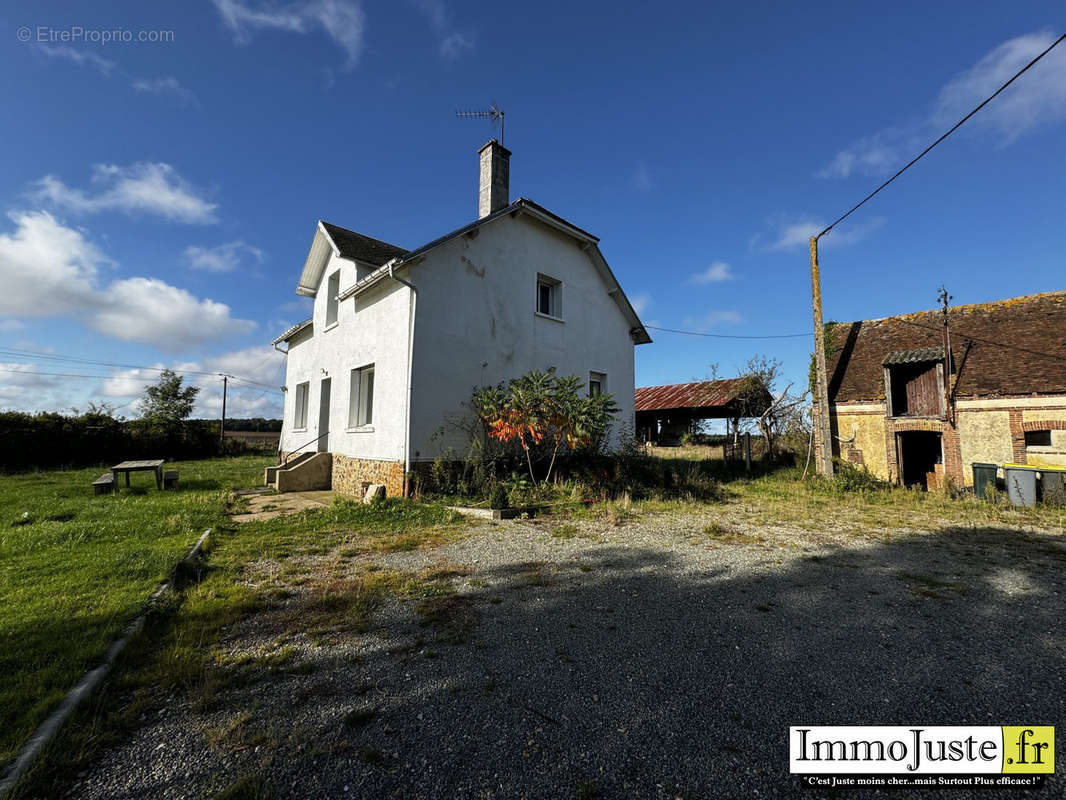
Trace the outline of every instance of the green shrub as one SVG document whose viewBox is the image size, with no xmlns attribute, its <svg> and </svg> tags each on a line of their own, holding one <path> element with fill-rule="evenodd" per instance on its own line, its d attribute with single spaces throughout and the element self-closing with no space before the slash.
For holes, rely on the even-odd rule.
<svg viewBox="0 0 1066 800">
<path fill-rule="evenodd" d="M 503 509 L 508 507 L 508 490 L 506 486 L 501 483 L 497 483 L 492 488 L 489 495 L 489 505 L 491 509 Z"/>
</svg>

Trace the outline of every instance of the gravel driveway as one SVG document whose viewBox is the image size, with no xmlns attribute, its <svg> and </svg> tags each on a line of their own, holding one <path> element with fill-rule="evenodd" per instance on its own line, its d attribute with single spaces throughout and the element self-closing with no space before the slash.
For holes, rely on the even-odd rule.
<svg viewBox="0 0 1066 800">
<path fill-rule="evenodd" d="M 458 593 L 449 600 L 447 618 L 430 625 L 411 600 L 393 599 L 376 611 L 370 631 L 324 641 L 311 630 L 279 637 L 287 605 L 297 601 L 302 587 L 295 581 L 290 596 L 232 629 L 222 645 L 230 655 L 271 653 L 285 640 L 285 666 L 258 680 L 228 690 L 220 706 L 204 713 L 178 697 L 72 785 L 69 796 L 81 798 L 200 798 L 239 788 L 279 798 L 699 797 L 818 796 L 788 774 L 788 726 L 799 724 L 1066 724 L 1064 598 L 1066 539 L 1061 534 L 995 529 L 896 532 L 865 536 L 775 528 L 722 528 L 705 515 L 663 514 L 612 526 L 603 521 L 560 524 L 542 520 L 484 524 L 466 538 L 438 549 L 373 556 L 378 566 L 415 571 L 444 564 Z M 1063 796 L 1062 768 L 1041 790 L 1025 796 Z M 308 568 L 337 569 L 324 556 Z M 895 790 L 892 798 L 938 795 Z M 966 798 L 970 793 L 953 789 L 944 797 Z"/>
</svg>

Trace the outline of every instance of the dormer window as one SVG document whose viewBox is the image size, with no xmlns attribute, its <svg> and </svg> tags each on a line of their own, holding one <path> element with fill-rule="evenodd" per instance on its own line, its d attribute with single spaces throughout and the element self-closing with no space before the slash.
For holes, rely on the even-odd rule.
<svg viewBox="0 0 1066 800">
<path fill-rule="evenodd" d="M 338 309 L 339 303 L 338 299 L 340 282 L 340 271 L 338 270 L 329 276 L 327 283 L 326 311 L 325 326 L 328 327 L 336 324 L 338 317 Z"/>
<path fill-rule="evenodd" d="M 940 417 L 946 413 L 944 406 L 944 377 L 943 350 L 939 348 L 926 348 L 917 350 L 897 351 L 889 354 L 883 361 L 885 381 L 886 417 Z"/>
</svg>

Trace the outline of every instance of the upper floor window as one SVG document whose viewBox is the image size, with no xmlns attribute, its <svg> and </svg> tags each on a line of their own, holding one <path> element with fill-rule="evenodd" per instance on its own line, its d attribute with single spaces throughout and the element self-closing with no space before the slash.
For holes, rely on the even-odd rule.
<svg viewBox="0 0 1066 800">
<path fill-rule="evenodd" d="M 336 323 L 338 318 L 338 307 L 339 303 L 338 299 L 340 282 L 340 271 L 338 270 L 329 276 L 327 284 L 326 314 L 325 323 L 327 327 Z"/>
<path fill-rule="evenodd" d="M 294 429 L 306 429 L 307 425 L 307 417 L 309 386 L 309 382 L 297 384 L 296 388 L 294 402 Z"/>
<path fill-rule="evenodd" d="M 562 283 L 556 279 L 543 275 L 538 275 L 536 287 L 536 311 L 541 314 L 562 319 Z"/>
<path fill-rule="evenodd" d="M 942 350 L 938 348 L 929 348 L 921 350 L 897 351 L 890 354 L 883 360 L 885 382 L 886 412 L 889 417 L 938 417 L 944 414 L 944 370 Z"/>
</svg>

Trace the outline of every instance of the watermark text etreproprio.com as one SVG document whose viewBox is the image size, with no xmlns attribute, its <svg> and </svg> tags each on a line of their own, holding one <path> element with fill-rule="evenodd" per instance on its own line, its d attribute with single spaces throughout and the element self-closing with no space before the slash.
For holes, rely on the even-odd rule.
<svg viewBox="0 0 1066 800">
<path fill-rule="evenodd" d="M 71 43 L 111 44 L 118 43 L 171 43 L 175 41 L 175 34 L 173 30 L 137 30 L 122 28 L 86 28 L 82 26 L 73 25 L 65 27 L 41 26 L 20 26 L 16 32 L 16 39 L 21 42 L 32 42 L 46 44 Z"/>
</svg>

